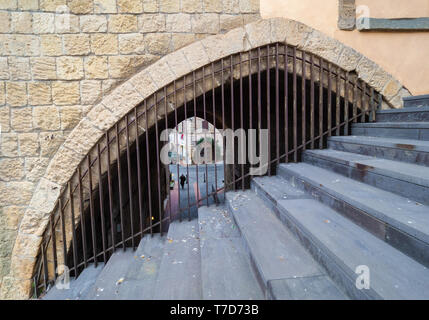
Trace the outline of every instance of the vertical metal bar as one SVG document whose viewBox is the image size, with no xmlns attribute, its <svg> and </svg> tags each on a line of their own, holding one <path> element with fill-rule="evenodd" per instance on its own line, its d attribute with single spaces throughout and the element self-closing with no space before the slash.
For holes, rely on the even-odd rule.
<svg viewBox="0 0 429 320">
<path fill-rule="evenodd" d="M 365 103 L 366 97 L 366 83 L 363 81 L 361 81 L 362 90 L 361 97 L 361 121 L 364 122 L 365 122 L 366 116 L 366 108 L 367 110 Z"/>
<path fill-rule="evenodd" d="M 90 216 L 91 224 L 91 228 L 92 244 L 93 248 L 94 266 L 97 267 L 97 251 L 95 223 L 93 196 L 92 193 L 92 186 L 93 188 L 92 180 L 91 159 L 90 155 L 88 153 L 87 158 L 88 170 L 89 186 Z"/>
<path fill-rule="evenodd" d="M 155 110 L 155 123 L 156 155 L 157 175 L 158 197 L 158 211 L 159 217 L 160 231 L 161 237 L 163 233 L 162 230 L 162 203 L 161 194 L 160 169 L 159 148 L 159 141 L 158 120 L 158 115 L 157 108 L 158 102 L 157 93 L 155 93 L 155 106 L 154 104 Z"/>
<path fill-rule="evenodd" d="M 280 44 L 276 43 L 275 50 L 276 62 L 275 60 L 276 65 L 275 70 L 275 82 L 276 82 L 275 86 L 276 86 L 275 92 L 276 98 L 275 96 L 276 112 L 276 151 L 277 165 L 281 164 L 280 163 L 280 131 L 279 133 L 280 128 L 279 117 L 280 119 L 279 110 L 279 45 Z"/>
<path fill-rule="evenodd" d="M 340 100 L 341 96 L 340 91 L 341 71 L 340 67 L 338 67 L 336 71 L 337 72 L 336 87 L 336 134 L 337 136 L 340 135 Z"/>
<path fill-rule="evenodd" d="M 49 273 L 48 275 L 47 257 L 45 251 L 44 245 L 45 247 L 45 245 L 42 241 L 41 250 L 43 265 L 44 283 L 44 288 L 46 292 L 48 285 L 48 281 Z"/>
<path fill-rule="evenodd" d="M 319 142 L 319 149 L 323 149 L 323 143 L 324 135 L 323 137 L 324 127 L 323 123 L 324 124 L 323 99 L 323 61 L 321 57 L 319 60 L 319 133 L 320 137 Z"/>
<path fill-rule="evenodd" d="M 119 207 L 120 215 L 120 224 L 122 240 L 122 245 L 124 252 L 126 248 L 125 243 L 124 221 L 123 214 L 123 207 L 122 186 L 122 176 L 121 169 L 120 152 L 120 148 L 119 131 L 118 124 L 117 122 L 115 127 L 116 131 L 117 153 L 117 165 L 118 179 L 119 197 L 119 201 L 120 209 Z"/>
<path fill-rule="evenodd" d="M 368 102 L 368 108 L 369 122 L 373 122 L 373 96 L 374 98 L 373 92 L 373 88 L 371 87 L 369 87 L 369 90 L 368 95 L 369 93 Z"/>
<path fill-rule="evenodd" d="M 187 129 L 187 119 L 188 121 L 187 112 L 187 107 L 186 86 L 186 76 L 184 76 L 184 100 L 185 120 L 186 121 L 182 122 L 186 124 L 185 130 L 186 144 L 185 142 L 186 150 L 186 160 L 187 158 L 186 165 L 186 169 L 187 173 L 186 177 L 187 185 L 187 203 L 188 219 L 190 219 L 190 192 L 189 173 L 189 169 L 188 148 L 189 140 Z"/>
<path fill-rule="evenodd" d="M 374 100 L 375 98 L 374 88 L 372 87 L 370 88 L 371 102 L 371 121 L 374 122 L 376 121 L 376 105 Z"/>
<path fill-rule="evenodd" d="M 344 120 L 345 124 L 344 129 L 344 135 L 348 135 L 349 133 L 349 86 L 348 88 L 349 82 L 349 73 L 348 70 L 345 74 L 344 96 Z"/>
<path fill-rule="evenodd" d="M 149 119 L 148 111 L 147 100 L 144 101 L 145 111 L 145 128 L 146 156 L 147 178 L 147 189 L 148 193 L 149 209 L 149 219 L 150 233 L 152 237 L 153 235 L 153 230 L 152 223 L 153 225 L 152 219 L 153 221 L 152 206 L 151 184 L 150 167 L 150 158 L 148 128 L 148 117 Z"/>
<path fill-rule="evenodd" d="M 294 157 L 294 162 L 298 162 L 297 147 L 297 69 L 296 71 L 297 65 L 297 52 L 296 47 L 293 47 L 293 135 Z"/>
<path fill-rule="evenodd" d="M 169 174 L 167 178 L 166 177 L 167 183 L 168 197 L 169 201 L 168 200 L 169 209 L 168 220 L 171 221 L 171 202 L 170 183 L 170 175 L 171 177 L 170 169 L 170 165 L 168 165 L 167 167 L 168 169 L 167 171 Z M 165 115 L 164 120 L 165 118 L 165 130 L 168 130 L 168 123 L 167 100 L 167 87 L 164 87 L 164 101 Z"/>
<path fill-rule="evenodd" d="M 271 96 L 270 97 L 271 93 L 270 87 L 271 89 L 270 80 L 270 45 L 267 45 L 267 62 L 266 73 L 267 81 L 266 85 L 267 95 L 267 117 L 268 137 L 269 135 L 268 142 L 268 175 L 271 176 L 271 104 L 270 106 L 271 100 L 270 102 Z"/>
<path fill-rule="evenodd" d="M 307 150 L 306 149 L 306 55 L 304 51 L 302 51 L 302 89 L 302 100 L 301 112 L 302 122 L 302 139 L 303 151 Z"/>
<path fill-rule="evenodd" d="M 289 161 L 289 107 L 289 90 L 288 85 L 289 87 L 288 64 L 288 47 L 286 43 L 284 46 L 284 85 L 285 107 L 285 152 L 286 156 L 285 160 L 287 164 Z"/>
<path fill-rule="evenodd" d="M 235 125 L 234 120 L 235 122 L 234 116 L 235 112 L 234 107 L 234 89 L 233 68 L 233 58 L 231 54 L 230 59 L 230 92 L 231 96 L 230 98 L 231 104 L 231 108 L 232 112 L 231 113 L 232 130 L 234 133 L 235 129 Z M 235 144 L 233 140 L 232 146 L 232 150 L 234 159 L 233 164 L 233 175 L 232 173 L 233 179 L 233 191 L 236 191 L 235 167 Z"/>
<path fill-rule="evenodd" d="M 258 71 L 257 80 L 258 85 L 257 83 L 258 105 L 258 132 L 261 137 L 262 123 L 262 101 L 261 82 L 261 50 L 259 46 L 258 48 L 258 66 L 257 73 Z M 259 147 L 259 151 L 261 154 L 261 147 Z M 259 140 L 259 146 L 260 144 L 260 138 Z"/>
<path fill-rule="evenodd" d="M 111 226 L 112 248 L 112 253 L 115 252 L 116 248 L 116 241 L 115 236 L 116 230 L 116 226 L 114 222 L 113 209 L 113 195 L 112 190 L 111 169 L 110 144 L 109 135 L 109 131 L 106 131 L 105 135 L 107 143 L 106 142 L 107 152 L 107 168 L 108 188 L 109 200 L 109 204 L 110 222 Z"/>
<path fill-rule="evenodd" d="M 49 220 L 51 232 L 52 250 L 53 255 L 54 271 L 54 280 L 56 280 L 57 276 L 57 270 L 58 264 L 57 257 L 56 238 L 55 226 L 54 219 L 53 215 L 50 215 L 50 220 Z"/>
<path fill-rule="evenodd" d="M 252 83 L 252 51 L 250 50 L 248 54 L 249 54 L 249 73 L 248 77 L 249 85 L 249 129 L 253 131 L 253 102 Z M 250 143 L 249 144 L 250 151 L 249 154 L 253 154 L 254 151 L 257 151 L 252 149 L 254 144 Z"/>
<path fill-rule="evenodd" d="M 99 191 L 100 213 L 101 223 L 102 235 L 103 259 L 104 263 L 108 262 L 107 261 L 106 250 L 106 244 L 105 240 L 106 236 L 105 227 L 105 223 L 104 202 L 104 194 L 102 178 L 101 159 L 100 145 L 101 144 L 97 143 L 97 147 L 98 167 L 98 177 Z"/>
<path fill-rule="evenodd" d="M 221 96 L 222 116 L 222 134 L 226 133 L 225 132 L 225 105 L 224 74 L 224 61 L 225 60 L 221 59 Z M 223 157 L 224 177 L 224 202 L 226 198 L 226 155 L 225 140 L 225 136 L 222 137 L 223 153 Z"/>
<path fill-rule="evenodd" d="M 67 251 L 66 232 L 65 223 L 63 206 L 61 196 L 59 199 L 60 216 L 61 222 L 61 231 L 63 246 L 63 252 L 64 264 L 66 267 L 67 263 Z"/>
<path fill-rule="evenodd" d="M 194 129 L 195 143 L 197 142 L 197 138 L 196 140 L 197 135 L 196 130 L 197 132 L 197 122 L 196 103 L 196 80 L 195 71 L 193 71 L 193 98 L 194 118 L 194 124 L 195 128 Z M 199 207 L 199 196 L 200 198 L 199 191 L 199 180 L 198 165 L 198 161 L 196 164 L 196 189 L 197 187 L 196 201 L 197 211 Z M 190 215 L 189 218 L 190 220 Z"/>
<path fill-rule="evenodd" d="M 174 100 L 175 128 L 175 138 L 176 148 L 179 146 L 178 141 L 178 132 L 179 126 L 178 128 L 177 108 L 177 94 L 176 89 L 177 91 L 177 84 L 175 79 L 174 84 Z M 179 220 L 181 223 L 182 219 L 181 203 L 180 198 L 180 188 L 179 184 L 180 176 L 180 157 L 178 152 L 177 154 L 179 159 L 177 160 L 176 161 L 177 177 L 178 195 L 178 202 Z M 186 98 L 185 96 L 184 94 L 184 98 Z M 183 130 L 183 125 L 182 128 Z"/>
<path fill-rule="evenodd" d="M 357 95 L 357 78 L 354 78 L 353 89 L 353 123 L 356 123 L 357 121 L 357 106 L 358 102 Z"/>
<path fill-rule="evenodd" d="M 310 94 L 310 133 L 311 145 L 311 149 L 314 149 L 315 143 L 314 137 L 315 133 L 314 127 L 315 125 L 315 97 L 314 92 L 315 88 L 314 81 L 314 56 L 312 53 L 310 56 L 310 82 L 311 80 L 310 89 L 311 93 Z"/>
<path fill-rule="evenodd" d="M 240 51 L 239 56 L 239 61 L 240 81 L 239 83 L 240 87 L 240 129 L 244 129 L 243 116 L 243 87 L 242 66 L 242 54 Z M 244 170 L 244 165 L 242 162 L 241 167 L 241 183 L 243 192 L 245 190 L 244 181 L 244 175 L 245 177 Z M 244 150 L 245 145 L 243 143 L 241 146 L 241 155 L 245 160 L 246 156 Z"/>
<path fill-rule="evenodd" d="M 82 236 L 83 250 L 84 268 L 88 267 L 87 266 L 87 252 L 86 231 L 83 204 L 84 203 L 81 176 L 82 178 L 81 172 L 81 168 L 79 164 L 78 169 L 78 179 L 79 199 L 80 220 Z"/>
<path fill-rule="evenodd" d="M 143 207 L 142 191 L 141 180 L 141 166 L 140 149 L 139 130 L 139 126 L 137 108 L 134 108 L 135 125 L 136 139 L 136 151 L 137 169 L 137 173 L 138 195 L 138 199 L 140 219 L 140 230 L 141 238 L 143 238 L 143 232 L 144 228 L 143 223 L 144 218 Z"/>
<path fill-rule="evenodd" d="M 205 82 L 205 69 L 203 66 L 202 71 L 203 75 L 202 79 L 203 97 L 203 113 L 204 121 L 207 121 L 206 110 L 206 101 Z M 205 173 L 206 197 L 206 201 L 207 207 L 209 206 L 209 202 L 208 183 L 208 172 L 207 161 L 205 161 Z M 205 132 L 204 135 L 204 141 L 205 143 L 206 134 Z M 206 158 L 206 154 L 204 154 L 204 158 Z M 204 152 L 206 152 L 205 149 Z"/>
<path fill-rule="evenodd" d="M 217 181 L 218 177 L 217 174 L 217 170 L 216 159 L 217 161 L 216 152 L 216 111 L 215 90 L 215 75 L 214 64 L 212 61 L 211 65 L 212 75 L 212 100 L 213 116 L 214 136 L 214 151 L 213 149 L 214 154 L 214 158 L 215 178 L 215 194 L 217 194 L 218 188 Z M 215 205 L 218 205 L 217 201 Z"/>
<path fill-rule="evenodd" d="M 75 277 L 79 276 L 78 275 L 77 262 L 77 253 L 76 232 L 75 220 L 74 205 L 74 198 L 72 189 L 70 180 L 68 183 L 69 197 L 70 205 L 71 217 L 72 235 L 72 239 L 73 259 L 73 265 L 75 273 Z"/>
<path fill-rule="evenodd" d="M 328 106 L 327 113 L 328 131 L 328 136 L 329 138 L 332 134 L 332 75 L 331 64 L 329 61 L 327 66 L 328 68 L 328 93 L 327 91 L 328 97 Z"/>
</svg>

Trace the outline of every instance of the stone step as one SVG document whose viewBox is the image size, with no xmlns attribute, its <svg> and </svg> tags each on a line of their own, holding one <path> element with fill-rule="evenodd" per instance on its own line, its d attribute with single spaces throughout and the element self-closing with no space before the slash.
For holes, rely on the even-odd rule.
<svg viewBox="0 0 429 320">
<path fill-rule="evenodd" d="M 376 116 L 376 122 L 393 122 L 397 121 L 402 122 L 412 122 L 429 121 L 429 105 L 425 107 L 409 107 L 401 109 L 395 109 L 383 110 L 377 111 Z"/>
<path fill-rule="evenodd" d="M 163 255 L 155 287 L 154 299 L 159 300 L 198 300 L 202 299 L 201 273 L 201 263 L 199 234 L 198 219 L 188 221 L 174 221 L 170 224 Z"/>
<path fill-rule="evenodd" d="M 118 287 L 117 299 L 126 300 L 149 300 L 153 298 L 157 278 L 166 243 L 167 236 L 165 235 L 161 237 L 160 234 L 154 234 L 153 236 L 147 235 L 141 240 L 125 275 L 124 280 Z"/>
<path fill-rule="evenodd" d="M 404 104 L 404 108 L 417 107 L 429 107 L 429 95 L 419 95 L 415 96 L 403 97 Z"/>
<path fill-rule="evenodd" d="M 101 263 L 96 267 L 92 264 L 82 271 L 79 275 L 77 279 L 70 277 L 69 288 L 59 289 L 55 286 L 50 289 L 44 297 L 41 298 L 44 300 L 79 300 L 85 298 L 86 296 L 93 286 L 97 278 L 103 269 L 105 265 Z"/>
<path fill-rule="evenodd" d="M 275 211 L 276 207 L 277 201 L 281 200 L 290 199 L 309 198 L 310 196 L 303 191 L 296 188 L 286 180 L 280 177 L 276 176 L 267 177 L 269 176 L 264 176 L 262 177 L 256 177 L 252 178 L 251 185 L 252 189 L 260 198 L 264 200 L 265 204 L 271 209 Z"/>
<path fill-rule="evenodd" d="M 404 139 L 411 139 L 429 141 L 429 122 L 374 122 L 372 123 L 357 123 L 352 125 L 352 135 L 382 137 Z"/>
<path fill-rule="evenodd" d="M 278 205 L 285 222 L 295 233 L 296 237 L 304 244 L 318 261 L 326 267 L 330 276 L 354 299 L 429 299 L 429 270 L 414 260 L 375 237 L 333 210 L 314 200 L 299 199 L 297 200 L 280 200 Z M 356 286 L 362 283 L 358 278 L 363 269 L 369 271 L 368 289 Z"/>
<path fill-rule="evenodd" d="M 328 149 L 323 150 L 306 150 L 303 155 L 303 160 L 307 163 L 326 169 L 333 171 L 358 181 L 364 182 L 375 187 L 388 191 L 424 204 L 429 205 L 429 168 L 422 166 L 357 154 Z"/>
<path fill-rule="evenodd" d="M 248 255 L 240 233 L 232 217 L 225 206 L 199 207 L 199 224 L 201 255 L 202 283 L 203 299 L 208 300 L 259 300 L 264 299 L 264 295 L 253 272 Z"/>
<path fill-rule="evenodd" d="M 396 139 L 381 137 L 351 136 L 336 136 L 328 138 L 328 147 L 335 150 L 362 154 L 390 160 L 406 162 L 419 165 L 429 166 L 429 141 L 402 139 Z"/>
<path fill-rule="evenodd" d="M 87 300 L 114 300 L 118 299 L 119 288 L 125 278 L 128 269 L 134 257 L 134 250 L 128 248 L 126 251 L 118 250 L 110 257 L 102 271 L 97 278 L 92 288 L 84 299 Z"/>
<path fill-rule="evenodd" d="M 429 222 L 429 207 L 420 204 L 400 196 L 351 179 L 324 169 L 304 163 L 296 164 L 281 164 L 278 169 L 279 174 L 298 188 L 306 191 L 319 201 L 329 206 L 384 241 L 429 267 Z"/>
<path fill-rule="evenodd" d="M 266 297 L 272 299 L 348 299 L 326 275 L 324 269 L 318 264 L 301 244 L 296 240 L 292 234 L 279 220 L 275 215 L 253 191 L 227 192 L 226 197 L 227 205 L 237 225 L 240 230 L 249 253 L 253 268 Z M 299 284 L 296 279 L 300 279 Z"/>
</svg>

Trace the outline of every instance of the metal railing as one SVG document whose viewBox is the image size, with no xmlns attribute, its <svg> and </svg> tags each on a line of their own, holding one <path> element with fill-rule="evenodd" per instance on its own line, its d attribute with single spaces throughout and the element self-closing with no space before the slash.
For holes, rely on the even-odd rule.
<svg viewBox="0 0 429 320">
<path fill-rule="evenodd" d="M 169 183 L 169 167 L 160 162 L 160 130 L 177 127 L 180 122 L 191 117 L 199 117 L 210 122 L 218 129 L 269 129 L 268 175 L 274 174 L 276 165 L 282 162 L 300 161 L 300 151 L 325 147 L 327 138 L 332 135 L 348 135 L 351 123 L 375 120 L 376 110 L 383 97 L 351 71 L 346 71 L 322 58 L 282 43 L 274 44 L 232 55 L 209 64 L 178 79 L 156 92 L 134 108 L 104 134 L 79 165 L 60 196 L 49 218 L 35 266 L 33 295 L 37 297 L 48 289 L 64 272 L 64 265 L 72 276 L 76 277 L 90 264 L 106 263 L 112 253 L 119 249 L 136 248 L 141 238 L 147 235 L 165 232 L 171 219 L 172 205 L 170 200 L 166 208 L 162 207 L 165 198 L 171 199 Z M 223 165 L 225 185 L 218 185 L 217 175 L 209 193 L 207 164 L 205 165 L 206 183 L 205 197 L 196 197 L 196 201 L 192 203 L 188 183 L 186 193 L 187 202 L 182 206 L 179 187 L 178 219 L 186 218 L 186 212 L 203 202 L 209 205 L 209 197 L 219 201 L 218 192 L 248 187 L 250 178 L 249 164 L 232 164 L 233 168 Z M 189 164 L 185 167 L 189 178 Z M 179 164 L 177 163 L 177 177 L 179 177 Z M 198 164 L 195 169 L 198 178 Z"/>
</svg>

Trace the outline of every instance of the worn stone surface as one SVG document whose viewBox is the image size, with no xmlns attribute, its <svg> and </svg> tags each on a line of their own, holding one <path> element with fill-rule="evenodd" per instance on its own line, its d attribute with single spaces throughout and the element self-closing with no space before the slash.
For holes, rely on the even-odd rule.
<svg viewBox="0 0 429 320">
<path fill-rule="evenodd" d="M 63 130 L 70 130 L 74 128 L 77 124 L 81 118 L 82 111 L 81 106 L 65 106 L 60 108 L 60 112 L 61 128 Z"/>
<path fill-rule="evenodd" d="M 106 55 L 117 54 L 118 52 L 118 40 L 116 35 L 112 34 L 94 34 L 92 35 L 91 36 L 91 50 L 94 54 L 99 55 Z"/>
<path fill-rule="evenodd" d="M 51 93 L 51 84 L 48 82 L 32 82 L 28 84 L 29 98 L 29 104 L 32 105 L 46 105 L 51 104 L 52 100 Z"/>
<path fill-rule="evenodd" d="M 86 34 L 70 34 L 68 35 L 64 35 L 63 37 L 64 53 L 68 55 L 87 55 L 90 51 L 90 36 Z"/>
<path fill-rule="evenodd" d="M 57 73 L 58 79 L 65 80 L 78 80 L 83 79 L 84 74 L 83 67 L 83 59 L 79 57 L 61 57 L 57 59 Z"/>
<path fill-rule="evenodd" d="M 191 16 L 190 14 L 178 13 L 180 14 L 175 14 L 167 15 L 166 22 L 166 31 L 173 32 L 191 32 Z"/>
<path fill-rule="evenodd" d="M 355 28 L 356 24 L 356 7 L 355 0 L 339 0 L 338 28 L 342 30 L 352 30 Z"/>
<path fill-rule="evenodd" d="M 361 78 L 371 79 L 387 95 L 394 106 L 400 105 L 403 91 L 393 79 L 375 71 L 379 68 L 346 48 L 339 55 L 328 37 L 315 37 L 312 29 L 298 22 L 281 19 L 253 22 L 259 19 L 259 1 L 249 0 L 187 0 L 179 1 L 161 0 L 155 2 L 151 0 L 3 0 L 0 5 L 4 7 L 0 14 L 0 98 L 0 115 L 1 133 L 0 160 L 9 159 L 8 168 L 13 163 L 18 166 L 1 172 L 9 179 L 3 187 L 17 194 L 17 190 L 24 190 L 23 195 L 8 198 L 7 207 L 23 208 L 17 218 L 5 225 L 12 231 L 5 245 L 8 258 L 15 243 L 17 225 L 10 227 L 28 215 L 26 230 L 41 236 L 46 224 L 46 217 L 34 210 L 23 213 L 33 197 L 37 198 L 34 188 L 43 177 L 61 185 L 67 182 L 79 162 L 100 135 L 122 116 L 161 86 L 223 56 L 276 41 L 284 41 L 302 48 L 307 43 L 316 54 L 323 53 L 327 59 L 333 59 L 349 71 L 355 69 Z M 21 266 L 16 265 L 16 273 L 28 273 L 39 245 L 26 253 L 34 255 Z M 0 261 L 0 284 L 4 275 L 10 274 L 10 261 L 19 261 L 14 256 L 5 263 Z M 5 287 L 2 294 L 10 298 L 15 294 Z M 249 27 L 228 31 L 253 21 Z M 14 283 L 15 275 L 6 284 Z M 5 205 L 0 202 L 0 213 Z M 37 243 L 38 237 L 30 239 Z M 16 252 L 23 250 L 21 244 Z M 4 229 L 0 224 L 0 235 Z M 159 64 L 149 67 L 158 60 Z M 308 41 L 310 33 L 313 42 Z"/>
<path fill-rule="evenodd" d="M 60 118 L 58 108 L 54 106 L 37 106 L 33 111 L 34 127 L 38 129 L 45 130 L 60 130 Z"/>
<path fill-rule="evenodd" d="M 135 15 L 121 14 L 122 15 L 118 15 L 110 16 L 109 20 L 108 29 L 109 27 L 109 32 L 115 33 L 119 33 L 136 32 L 138 27 L 137 21 L 137 17 Z"/>
<path fill-rule="evenodd" d="M 319 32 L 314 30 L 309 36 L 303 48 L 303 49 L 318 55 L 334 63 L 338 62 L 341 53 L 344 47 L 345 46 L 338 41 L 323 34 Z"/>
<path fill-rule="evenodd" d="M 81 100 L 82 104 L 87 105 L 94 104 L 101 96 L 101 81 L 95 80 L 85 80 L 81 82 Z"/>
<path fill-rule="evenodd" d="M 2 158 L 4 159 L 0 159 L 0 180 L 5 181 L 17 180 L 21 180 L 25 175 L 24 165 L 24 161 L 23 159 L 15 158 Z"/>
<path fill-rule="evenodd" d="M 62 40 L 60 36 L 54 35 L 42 35 L 40 39 L 41 43 L 41 54 L 45 56 L 60 56 L 62 53 Z"/>
<path fill-rule="evenodd" d="M 9 67 L 9 71 L 11 80 L 30 80 L 31 78 L 29 59 L 30 58 L 9 57 L 8 59 Z"/>
<path fill-rule="evenodd" d="M 87 33 L 106 32 L 107 30 L 107 20 L 106 16 L 98 15 L 87 15 L 85 16 L 81 16 L 80 19 L 80 27 L 81 31 Z"/>
<path fill-rule="evenodd" d="M 39 156 L 40 151 L 39 138 L 38 133 L 20 133 L 18 136 L 20 154 L 23 156 L 35 157 Z"/>
<path fill-rule="evenodd" d="M 11 111 L 11 125 L 14 130 L 14 131 L 18 132 L 23 131 L 30 131 L 33 129 L 33 125 L 32 121 L 33 117 L 32 112 L 32 108 L 26 107 L 22 108 L 13 108 Z"/>
<path fill-rule="evenodd" d="M 7 98 L 7 103 L 11 106 L 23 106 L 27 104 L 27 86 L 25 82 L 7 82 L 6 85 Z"/>
<path fill-rule="evenodd" d="M 33 75 L 33 79 L 38 80 L 55 80 L 57 76 L 56 73 L 56 63 L 55 58 L 51 57 L 39 57 L 35 58 L 31 58 L 30 60 L 31 66 L 31 70 Z"/>
<path fill-rule="evenodd" d="M 80 97 L 79 82 L 54 82 L 52 85 L 52 94 L 53 100 L 56 105 L 74 105 L 79 104 Z"/>
<path fill-rule="evenodd" d="M 339 59 L 338 64 L 339 66 L 348 71 L 351 71 L 356 69 L 359 62 L 362 58 L 362 55 L 353 49 L 349 47 L 344 47 L 344 49 Z"/>
<path fill-rule="evenodd" d="M 144 39 L 144 35 L 140 33 L 133 33 L 129 34 L 119 35 L 119 50 L 121 54 L 144 54 L 146 49 L 146 45 Z"/>
<path fill-rule="evenodd" d="M 87 79 L 106 79 L 109 77 L 108 70 L 108 58 L 105 56 L 90 56 L 86 58 L 85 57 L 84 67 L 85 71 L 85 75 Z"/>
</svg>

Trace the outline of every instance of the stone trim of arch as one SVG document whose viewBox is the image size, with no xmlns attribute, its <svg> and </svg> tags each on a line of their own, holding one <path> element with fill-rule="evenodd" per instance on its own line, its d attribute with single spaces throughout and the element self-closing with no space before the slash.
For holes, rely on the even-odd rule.
<svg viewBox="0 0 429 320">
<path fill-rule="evenodd" d="M 386 107 L 402 108 L 402 97 L 411 95 L 395 78 L 365 56 L 316 30 L 299 22 L 281 18 L 272 19 L 261 20 L 233 30 L 225 34 L 211 36 L 191 44 L 162 58 L 152 65 L 136 74 L 113 91 L 99 103 L 92 108 L 73 130 L 50 162 L 44 176 L 39 183 L 21 221 L 12 254 L 10 274 L 3 278 L 2 289 L 0 297 L 4 299 L 27 299 L 31 288 L 31 279 L 43 233 L 47 225 L 48 219 L 62 190 L 81 161 L 103 134 L 133 108 L 158 90 L 192 71 L 224 57 L 272 43 L 283 42 L 319 56 L 335 64 L 348 71 L 355 71 L 360 79 L 365 81 L 376 90 L 382 93 L 387 101 Z"/>
</svg>

